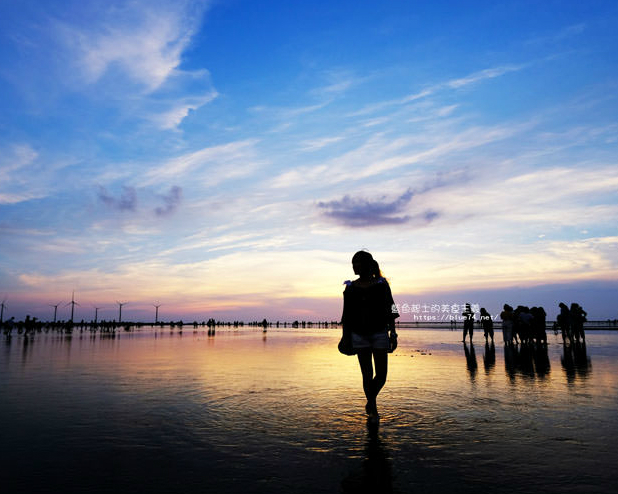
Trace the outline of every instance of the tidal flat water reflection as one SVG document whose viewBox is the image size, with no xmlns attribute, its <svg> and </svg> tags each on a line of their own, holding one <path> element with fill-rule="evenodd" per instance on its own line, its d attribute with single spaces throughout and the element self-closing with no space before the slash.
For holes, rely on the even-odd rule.
<svg viewBox="0 0 618 494">
<path fill-rule="evenodd" d="M 549 347 L 541 349 L 485 345 L 480 337 L 475 345 L 462 344 L 460 331 L 430 330 L 400 330 L 400 346 L 390 358 L 388 381 L 377 402 L 382 416 L 379 430 L 367 429 L 360 372 L 355 358 L 337 353 L 340 330 L 218 331 L 213 338 L 204 331 L 162 329 L 119 332 L 113 337 L 96 333 L 15 335 L 0 342 L 0 465 L 2 492 L 56 492 L 79 489 L 89 492 L 257 492 L 522 492 L 613 492 L 618 481 L 615 437 L 618 430 L 618 332 L 589 332 L 586 346 L 564 346 L 560 337 L 549 334 Z"/>
</svg>

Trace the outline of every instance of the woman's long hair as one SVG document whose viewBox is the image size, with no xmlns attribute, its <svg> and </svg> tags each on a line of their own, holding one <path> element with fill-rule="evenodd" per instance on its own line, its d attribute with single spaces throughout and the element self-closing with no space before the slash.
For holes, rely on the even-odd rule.
<svg viewBox="0 0 618 494">
<path fill-rule="evenodd" d="M 377 261 L 375 261 L 370 253 L 366 251 L 358 251 L 353 255 L 352 262 L 356 261 L 360 263 L 364 272 L 368 272 L 372 278 L 379 279 L 383 277 L 378 264 Z"/>
</svg>

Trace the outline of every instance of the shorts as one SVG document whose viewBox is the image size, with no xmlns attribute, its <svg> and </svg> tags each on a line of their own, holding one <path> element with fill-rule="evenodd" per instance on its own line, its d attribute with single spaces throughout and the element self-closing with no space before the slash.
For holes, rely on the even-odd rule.
<svg viewBox="0 0 618 494">
<path fill-rule="evenodd" d="M 352 332 L 352 347 L 355 349 L 359 349 L 368 348 L 373 349 L 388 350 L 390 346 L 388 333 L 385 329 L 385 331 L 374 333 L 367 335 L 362 335 Z"/>
</svg>

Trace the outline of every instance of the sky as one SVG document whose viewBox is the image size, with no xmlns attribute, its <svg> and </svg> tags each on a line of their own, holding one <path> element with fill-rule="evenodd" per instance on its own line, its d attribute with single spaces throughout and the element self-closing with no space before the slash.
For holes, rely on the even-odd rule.
<svg viewBox="0 0 618 494">
<path fill-rule="evenodd" d="M 292 2 L 238 0 L 0 1 L 0 301 L 5 301 L 4 317 L 51 319 L 58 303 L 58 319 L 67 319 L 72 292 L 77 303 L 75 319 L 109 318 L 118 318 L 118 302 L 123 302 L 123 319 L 152 320 L 158 304 L 160 320 L 339 320 L 344 280 L 353 279 L 351 256 L 360 249 L 371 251 L 390 283 L 403 320 L 456 313 L 465 301 L 483 306 L 495 315 L 504 303 L 542 306 L 555 318 L 558 302 L 580 302 L 592 319 L 618 318 L 618 4 L 613 1 L 388 1 L 332 1 Z"/>
</svg>

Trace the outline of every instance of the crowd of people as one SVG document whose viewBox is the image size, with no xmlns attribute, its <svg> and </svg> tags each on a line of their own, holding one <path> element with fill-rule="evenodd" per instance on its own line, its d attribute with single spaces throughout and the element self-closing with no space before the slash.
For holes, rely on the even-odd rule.
<svg viewBox="0 0 618 494">
<path fill-rule="evenodd" d="M 560 329 L 562 333 L 563 340 L 578 341 L 585 341 L 584 324 L 587 314 L 585 310 L 577 303 L 572 303 L 570 307 L 563 303 L 559 304 L 560 311 L 555 324 L 556 325 L 555 330 Z"/>
<path fill-rule="evenodd" d="M 504 304 L 500 317 L 502 324 L 503 341 L 505 345 L 522 344 L 530 344 L 534 342 L 538 344 L 547 344 L 546 323 L 547 314 L 543 307 L 529 307 L 520 305 L 514 309 L 508 304 Z M 584 323 L 587 315 L 586 311 L 577 303 L 572 303 L 570 308 L 564 303 L 559 303 L 560 312 L 553 327 L 554 331 L 561 331 L 563 340 L 572 342 L 585 341 Z M 463 315 L 463 342 L 468 337 L 472 341 L 475 319 L 470 304 L 466 304 Z M 485 339 L 494 339 L 493 318 L 484 307 L 480 309 L 479 323 L 483 330 Z"/>
<path fill-rule="evenodd" d="M 521 305 L 514 309 L 509 304 L 504 304 L 500 317 L 502 321 L 503 342 L 508 345 L 517 344 L 527 344 L 535 341 L 539 344 L 547 344 L 546 325 L 546 313 L 543 307 L 535 307 L 529 308 Z"/>
</svg>

